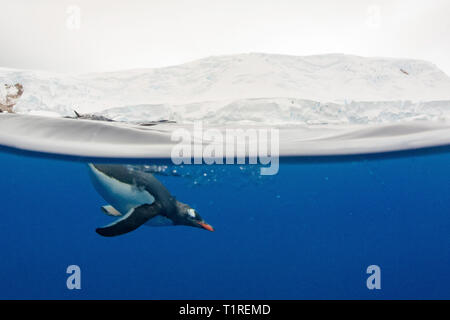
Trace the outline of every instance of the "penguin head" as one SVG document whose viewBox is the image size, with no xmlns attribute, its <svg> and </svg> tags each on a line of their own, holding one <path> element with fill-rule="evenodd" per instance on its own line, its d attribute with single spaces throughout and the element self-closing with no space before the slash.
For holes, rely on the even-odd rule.
<svg viewBox="0 0 450 320">
<path fill-rule="evenodd" d="M 201 228 L 205 229 L 209 231 L 214 231 L 214 228 L 203 220 L 201 216 L 198 214 L 196 210 L 192 208 L 188 205 L 177 201 L 178 217 L 178 224 L 184 225 Z"/>
</svg>

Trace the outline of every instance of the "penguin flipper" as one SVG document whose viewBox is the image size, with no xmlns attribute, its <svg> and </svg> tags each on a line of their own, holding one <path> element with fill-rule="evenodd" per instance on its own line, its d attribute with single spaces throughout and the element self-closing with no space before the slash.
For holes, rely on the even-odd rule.
<svg viewBox="0 0 450 320">
<path fill-rule="evenodd" d="M 113 206 L 109 205 L 104 205 L 106 206 L 102 206 L 101 209 L 106 215 L 118 217 L 123 215 L 116 209 Z"/>
<path fill-rule="evenodd" d="M 109 225 L 96 229 L 96 232 L 102 236 L 111 237 L 121 235 L 127 233 L 136 229 L 150 219 L 156 217 L 160 212 L 160 206 L 155 203 L 151 204 L 144 204 L 132 209 L 123 216 Z"/>
</svg>

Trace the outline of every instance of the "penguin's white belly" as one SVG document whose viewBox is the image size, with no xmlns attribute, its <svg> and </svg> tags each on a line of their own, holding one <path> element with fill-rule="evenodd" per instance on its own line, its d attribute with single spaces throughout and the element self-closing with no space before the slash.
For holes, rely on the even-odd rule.
<svg viewBox="0 0 450 320">
<path fill-rule="evenodd" d="M 94 186 L 103 198 L 111 205 L 121 213 L 124 214 L 133 208 L 134 208 L 143 204 L 151 204 L 156 200 L 153 196 L 145 190 L 133 185 L 127 184 L 110 177 L 96 169 L 93 165 L 89 164 L 90 171 Z"/>
</svg>

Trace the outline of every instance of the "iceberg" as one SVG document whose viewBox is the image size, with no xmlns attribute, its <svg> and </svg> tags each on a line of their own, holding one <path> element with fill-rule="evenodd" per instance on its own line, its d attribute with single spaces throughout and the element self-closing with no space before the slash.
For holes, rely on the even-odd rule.
<svg viewBox="0 0 450 320">
<path fill-rule="evenodd" d="M 295 56 L 255 53 L 206 58 L 171 67 L 76 75 L 56 74 L 38 71 L 19 70 L 0 68 L 0 83 L 11 87 L 16 83 L 24 87 L 23 96 L 15 103 L 14 112 L 22 114 L 58 114 L 62 116 L 73 116 L 75 111 L 92 114 L 127 122 L 149 122 L 165 120 L 187 123 L 201 119 L 216 125 L 234 123 L 273 124 L 338 124 L 385 123 L 414 120 L 448 120 L 450 112 L 450 78 L 436 66 L 426 61 L 407 59 L 371 58 L 339 54 L 304 56 Z M 3 93 L 0 89 L 0 101 L 4 100 Z"/>
<path fill-rule="evenodd" d="M 13 93 L 11 88 L 18 84 L 22 87 L 21 96 L 14 100 L 14 114 L 0 114 L 0 145 L 13 150 L 79 157 L 134 159 L 153 158 L 170 158 L 170 153 L 176 143 L 171 136 L 179 128 L 189 130 L 200 120 L 206 128 L 213 128 L 222 132 L 229 128 L 275 128 L 279 130 L 280 156 L 313 156 L 369 154 L 450 145 L 450 78 L 436 66 L 426 61 L 408 59 L 374 58 L 335 54 L 298 57 L 282 55 L 253 53 L 206 58 L 171 67 L 76 75 L 55 74 L 44 72 L 0 68 L 0 81 L 6 89 L 0 91 L 0 101 L 6 101 Z M 76 111 L 96 119 L 110 119 L 114 122 L 91 121 L 82 119 L 64 119 L 75 115 Z"/>
</svg>

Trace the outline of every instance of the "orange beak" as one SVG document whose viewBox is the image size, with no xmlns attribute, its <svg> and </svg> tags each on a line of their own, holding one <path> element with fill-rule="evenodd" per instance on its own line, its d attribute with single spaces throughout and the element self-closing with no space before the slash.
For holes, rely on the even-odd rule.
<svg viewBox="0 0 450 320">
<path fill-rule="evenodd" d="M 213 232 L 214 230 L 214 228 L 210 225 L 206 223 L 202 222 L 198 222 L 199 225 L 203 228 L 209 231 Z"/>
</svg>

